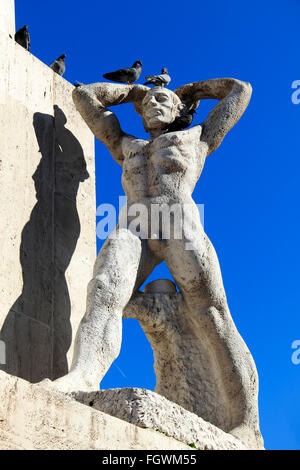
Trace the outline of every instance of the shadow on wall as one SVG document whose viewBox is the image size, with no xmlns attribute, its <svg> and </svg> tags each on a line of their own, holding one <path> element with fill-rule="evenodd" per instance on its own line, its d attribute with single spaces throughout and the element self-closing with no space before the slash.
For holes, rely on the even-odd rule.
<svg viewBox="0 0 300 470">
<path fill-rule="evenodd" d="M 68 373 L 67 352 L 71 344 L 72 334 L 70 319 L 71 309 L 69 293 L 65 273 L 74 252 L 80 232 L 80 223 L 76 205 L 76 200 L 79 184 L 89 177 L 82 148 L 78 140 L 65 126 L 67 122 L 66 116 L 58 106 L 54 106 L 54 116 L 35 112 L 33 119 L 33 125 L 42 157 L 33 176 L 37 201 L 26 224 L 23 229 L 21 238 L 20 255 L 23 279 L 23 291 L 9 311 L 1 331 L 0 338 L 6 344 L 6 364 L 0 368 L 5 371 L 34 383 L 46 377 L 54 379 Z"/>
</svg>

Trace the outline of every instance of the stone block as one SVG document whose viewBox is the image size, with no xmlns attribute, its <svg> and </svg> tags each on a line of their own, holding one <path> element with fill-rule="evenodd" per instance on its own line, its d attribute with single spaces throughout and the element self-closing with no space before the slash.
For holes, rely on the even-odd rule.
<svg viewBox="0 0 300 470">
<path fill-rule="evenodd" d="M 0 371 L 0 450 L 154 450 L 192 450 L 189 446 L 164 435 L 151 429 L 143 429 L 80 403 L 68 395 L 41 384 L 31 384 L 23 380 Z"/>
<path fill-rule="evenodd" d="M 192 444 L 202 450 L 242 450 L 246 448 L 239 440 L 199 417 L 154 392 L 145 389 L 131 388 L 124 388 L 122 389 L 115 389 L 103 390 L 89 393 L 85 392 L 79 392 L 74 395 L 78 401 L 93 408 L 143 428 L 152 429 L 186 444 Z"/>
</svg>

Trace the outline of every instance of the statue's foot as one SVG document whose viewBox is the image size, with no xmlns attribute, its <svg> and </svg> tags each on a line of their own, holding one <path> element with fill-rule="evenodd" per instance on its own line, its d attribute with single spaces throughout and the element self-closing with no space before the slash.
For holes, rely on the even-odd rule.
<svg viewBox="0 0 300 470">
<path fill-rule="evenodd" d="M 81 391 L 82 392 L 88 392 L 95 391 L 99 390 L 99 382 L 93 386 L 92 383 L 86 380 L 81 375 L 74 373 L 70 372 L 70 373 L 54 381 L 48 380 L 50 379 L 45 379 L 38 383 L 48 388 L 55 389 L 65 393 L 72 393 Z"/>
<path fill-rule="evenodd" d="M 242 442 L 247 448 L 247 449 L 254 450 L 254 449 L 259 450 L 264 450 L 264 443 L 263 439 L 259 430 L 255 430 L 251 428 L 244 424 L 241 425 L 231 430 L 230 433 L 232 435 Z"/>
</svg>

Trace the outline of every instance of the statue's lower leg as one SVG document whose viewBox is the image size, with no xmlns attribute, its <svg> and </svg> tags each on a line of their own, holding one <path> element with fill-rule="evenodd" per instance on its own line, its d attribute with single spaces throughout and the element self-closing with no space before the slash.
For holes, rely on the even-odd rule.
<svg viewBox="0 0 300 470">
<path fill-rule="evenodd" d="M 119 354 L 121 345 L 122 333 L 122 309 L 118 309 L 116 305 L 114 305 L 113 294 L 109 292 L 109 287 L 104 285 L 96 278 L 89 283 L 88 290 L 88 300 L 87 311 L 79 327 L 75 341 L 73 361 L 70 372 L 65 376 L 58 379 L 54 382 L 59 389 L 65 391 L 87 391 L 98 390 L 100 382 L 112 363 Z"/>
<path fill-rule="evenodd" d="M 76 337 L 72 365 L 69 374 L 56 380 L 54 384 L 62 391 L 87 391 L 98 390 L 100 382 L 109 368 L 120 352 L 122 333 L 122 313 L 132 294 L 135 284 L 142 252 L 141 240 L 127 229 L 118 229 L 107 239 L 99 254 L 94 267 L 94 278 L 90 281 L 87 291 L 87 304 L 85 316 L 81 322 Z"/>
</svg>

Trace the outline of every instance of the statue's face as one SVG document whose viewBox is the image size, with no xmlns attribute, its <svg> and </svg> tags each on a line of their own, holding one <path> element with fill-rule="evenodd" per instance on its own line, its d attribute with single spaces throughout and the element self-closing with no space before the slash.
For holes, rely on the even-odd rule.
<svg viewBox="0 0 300 470">
<path fill-rule="evenodd" d="M 171 95 L 171 91 L 161 87 L 154 87 L 146 94 L 144 98 L 142 103 L 143 113 L 143 118 L 148 129 L 162 129 L 166 127 L 169 123 L 173 122 L 175 118 L 178 113 L 178 106 L 175 105 L 178 98 L 178 105 L 180 102 L 179 98 L 175 94 L 175 98 Z"/>
</svg>

